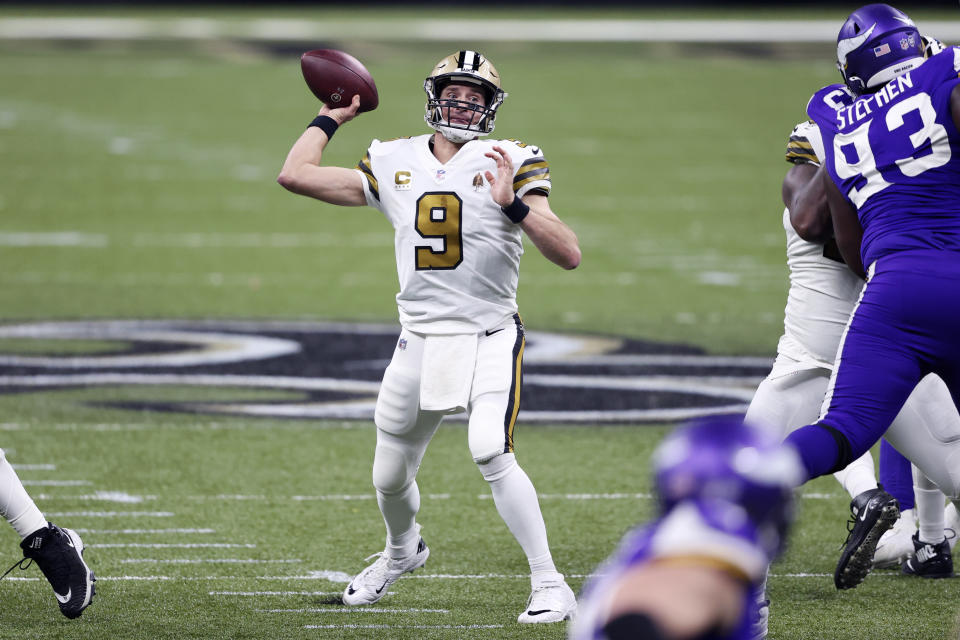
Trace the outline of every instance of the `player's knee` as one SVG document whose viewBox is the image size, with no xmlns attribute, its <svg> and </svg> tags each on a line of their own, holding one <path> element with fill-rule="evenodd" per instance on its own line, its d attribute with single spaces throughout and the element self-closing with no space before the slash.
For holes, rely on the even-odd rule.
<svg viewBox="0 0 960 640">
<path fill-rule="evenodd" d="M 834 428 L 821 422 L 817 425 L 825 430 L 832 436 L 837 447 L 837 457 L 833 468 L 828 471 L 828 473 L 834 473 L 845 468 L 856 459 L 851 443 L 845 434 Z"/>
<path fill-rule="evenodd" d="M 374 418 L 375 425 L 384 432 L 395 434 L 407 433 L 416 423 L 419 402 L 418 381 L 414 378 L 405 376 L 388 367 L 381 385 L 377 400 Z"/>
<path fill-rule="evenodd" d="M 477 465 L 484 479 L 489 482 L 493 482 L 506 476 L 518 467 L 514 453 L 501 453 L 482 461 L 477 461 Z"/>
<path fill-rule="evenodd" d="M 397 448 L 378 445 L 375 452 L 372 476 L 374 486 L 377 491 L 384 494 L 390 495 L 402 492 L 413 480 L 415 476 L 415 466 L 404 452 Z"/>
</svg>

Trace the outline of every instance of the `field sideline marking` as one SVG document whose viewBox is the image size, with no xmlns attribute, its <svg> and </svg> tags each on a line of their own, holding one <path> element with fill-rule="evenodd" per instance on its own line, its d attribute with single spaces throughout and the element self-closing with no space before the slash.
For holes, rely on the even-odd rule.
<svg viewBox="0 0 960 640">
<path fill-rule="evenodd" d="M 159 39 L 198 40 L 237 39 L 251 41 L 341 41 L 348 32 L 353 39 L 373 41 L 424 41 L 449 40 L 449 33 L 462 29 L 462 21 L 437 19 L 417 20 L 410 19 L 314 20 L 299 18 L 260 18 L 225 21 L 210 17 L 182 18 L 178 19 L 118 17 L 96 18 L 64 15 L 55 17 L 20 17 L 0 19 L 0 38 L 13 40 L 65 38 L 75 40 L 136 40 Z M 470 20 L 471 41 L 603 42 L 835 42 L 836 20 L 658 19 L 571 19 L 517 19 Z M 960 29 L 954 21 L 929 21 L 924 27 L 945 41 L 960 40 Z"/>
</svg>

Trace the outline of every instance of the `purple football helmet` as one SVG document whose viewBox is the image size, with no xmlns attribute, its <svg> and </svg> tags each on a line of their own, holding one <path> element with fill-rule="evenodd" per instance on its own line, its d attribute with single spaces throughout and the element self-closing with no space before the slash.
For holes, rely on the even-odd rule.
<svg viewBox="0 0 960 640">
<path fill-rule="evenodd" d="M 654 479 L 662 513 L 666 513 L 681 503 L 695 503 L 704 515 L 716 514 L 728 520 L 732 510 L 745 515 L 747 522 L 734 528 L 749 531 L 748 537 L 760 543 L 772 557 L 782 549 L 787 529 L 793 517 L 793 490 L 804 478 L 802 464 L 794 449 L 782 443 L 781 439 L 744 422 L 743 416 L 716 416 L 698 420 L 677 429 L 666 437 L 653 455 Z"/>
<path fill-rule="evenodd" d="M 868 93 L 880 87 L 892 79 L 920 65 L 924 60 L 924 44 L 914 23 L 906 14 L 888 5 L 879 3 L 864 6 L 851 13 L 839 31 L 837 42 L 837 65 L 847 86 L 856 94 Z"/>
</svg>

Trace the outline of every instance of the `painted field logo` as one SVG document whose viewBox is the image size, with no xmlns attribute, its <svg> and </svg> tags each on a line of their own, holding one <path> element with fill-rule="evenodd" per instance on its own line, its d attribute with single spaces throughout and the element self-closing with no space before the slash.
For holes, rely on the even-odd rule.
<svg viewBox="0 0 960 640">
<path fill-rule="evenodd" d="M 17 353 L 0 353 L 0 393 L 20 393 L 60 388 L 137 387 L 136 401 L 93 401 L 100 406 L 198 413 L 311 419 L 372 420 L 379 381 L 395 347 L 399 329 L 396 325 L 312 322 L 185 320 L 127 320 L 113 321 L 42 322 L 0 325 L 0 344 L 18 344 Z M 528 332 L 525 353 L 521 420 L 527 422 L 629 423 L 676 421 L 710 413 L 743 411 L 772 362 L 770 358 L 711 356 L 693 347 L 602 336 Z M 228 401 L 226 390 L 248 389 L 281 394 L 283 399 Z M 204 400 L 176 401 L 162 400 L 162 387 L 188 387 Z"/>
</svg>

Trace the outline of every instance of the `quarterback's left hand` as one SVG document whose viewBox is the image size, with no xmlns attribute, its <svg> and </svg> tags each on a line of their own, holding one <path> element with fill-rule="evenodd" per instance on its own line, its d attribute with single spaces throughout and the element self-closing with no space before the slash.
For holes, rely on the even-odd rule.
<svg viewBox="0 0 960 640">
<path fill-rule="evenodd" d="M 484 175 L 491 186 L 491 197 L 500 207 L 506 207 L 513 202 L 515 195 L 513 188 L 514 169 L 512 159 L 502 147 L 494 145 L 493 149 L 496 153 L 488 152 L 484 155 L 496 161 L 496 176 L 488 170 Z"/>
</svg>

